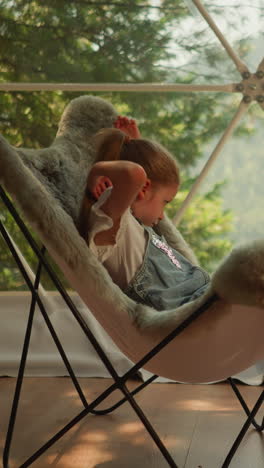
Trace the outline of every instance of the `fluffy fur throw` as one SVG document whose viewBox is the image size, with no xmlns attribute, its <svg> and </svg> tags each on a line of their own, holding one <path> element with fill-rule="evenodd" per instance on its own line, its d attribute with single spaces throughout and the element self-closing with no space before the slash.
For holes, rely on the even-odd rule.
<svg viewBox="0 0 264 468">
<path fill-rule="evenodd" d="M 65 110 L 61 118 L 56 138 L 49 148 L 38 150 L 14 148 L 0 135 L 0 180 L 4 187 L 15 199 L 27 218 L 38 232 L 64 260 L 73 271 L 82 269 L 89 277 L 91 288 L 97 294 L 107 294 L 110 302 L 129 313 L 131 317 L 140 328 L 148 329 L 175 326 L 188 316 L 198 305 L 203 303 L 209 295 L 215 292 L 225 301 L 264 307 L 264 240 L 234 250 L 224 261 L 213 276 L 211 289 L 205 295 L 193 302 L 175 310 L 159 312 L 145 306 L 135 304 L 122 293 L 112 282 L 106 271 L 93 256 L 79 235 L 74 224 L 77 218 L 88 172 L 93 161 L 94 153 L 92 137 L 100 128 L 111 127 L 118 114 L 111 104 L 97 97 L 83 96 L 71 101 Z M 179 232 L 166 217 L 157 228 L 158 232 L 163 234 L 171 245 L 175 247 L 193 263 L 197 263 L 195 256 Z"/>
</svg>

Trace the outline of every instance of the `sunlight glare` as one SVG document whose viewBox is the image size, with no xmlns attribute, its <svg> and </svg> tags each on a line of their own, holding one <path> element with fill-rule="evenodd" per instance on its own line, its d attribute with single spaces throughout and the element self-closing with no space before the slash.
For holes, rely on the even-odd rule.
<svg viewBox="0 0 264 468">
<path fill-rule="evenodd" d="M 213 412 L 218 411 L 223 412 L 230 411 L 230 408 L 226 406 L 222 406 L 221 404 L 216 404 L 213 402 L 208 401 L 204 400 L 189 400 L 185 402 L 182 402 L 181 407 L 183 409 L 191 411 L 207 411 Z"/>
<path fill-rule="evenodd" d="M 87 440 L 87 442 L 102 442 L 107 440 L 108 438 L 106 433 L 102 431 L 95 431 L 91 432 L 87 432 L 87 433 L 83 435 L 83 440 Z"/>
<path fill-rule="evenodd" d="M 130 422 L 132 423 L 128 423 L 122 424 L 118 430 L 118 432 L 123 433 L 130 434 L 134 434 L 142 431 L 143 429 L 143 427 L 141 423 L 139 422 Z"/>
</svg>

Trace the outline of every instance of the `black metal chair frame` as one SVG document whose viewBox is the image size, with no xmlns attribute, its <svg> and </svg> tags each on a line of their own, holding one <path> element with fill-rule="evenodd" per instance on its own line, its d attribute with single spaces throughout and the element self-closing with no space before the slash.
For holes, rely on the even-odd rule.
<svg viewBox="0 0 264 468">
<path fill-rule="evenodd" d="M 9 198 L 0 185 L 0 195 L 3 202 L 17 224 L 38 260 L 38 265 L 34 282 L 32 282 L 3 224 L 0 219 L 0 227 L 1 233 L 31 293 L 31 302 L 16 384 L 3 454 L 3 468 L 9 468 L 9 457 L 17 414 L 30 341 L 35 309 L 37 305 L 60 354 L 75 388 L 84 407 L 82 411 L 78 414 L 25 461 L 19 468 L 26 468 L 36 461 L 42 454 L 88 414 L 99 415 L 109 414 L 126 402 L 130 404 L 157 446 L 170 467 L 177 468 L 178 466 L 173 459 L 157 433 L 133 397 L 155 380 L 158 376 L 154 375 L 131 392 L 127 387 L 126 382 L 137 375 L 138 371 L 155 355 L 172 340 L 178 336 L 190 323 L 201 315 L 212 303 L 218 299 L 217 295 L 212 296 L 187 319 L 156 346 L 128 371 L 124 375 L 119 376 L 102 348 L 96 339 L 45 257 L 45 246 L 40 248 L 32 236 Z M 51 279 L 83 331 L 92 345 L 108 371 L 114 382 L 90 403 L 86 399 L 61 343 L 46 311 L 38 292 L 41 274 L 43 267 Z M 264 400 L 264 390 L 262 391 L 253 408 L 250 410 L 232 378 L 227 379 L 246 414 L 247 418 L 224 461 L 222 468 L 227 468 L 251 424 L 260 432 L 264 430 L 264 417 L 261 424 L 256 423 L 255 418 Z M 97 409 L 104 400 L 117 389 L 123 394 L 123 398 L 111 407 L 103 410 Z"/>
</svg>

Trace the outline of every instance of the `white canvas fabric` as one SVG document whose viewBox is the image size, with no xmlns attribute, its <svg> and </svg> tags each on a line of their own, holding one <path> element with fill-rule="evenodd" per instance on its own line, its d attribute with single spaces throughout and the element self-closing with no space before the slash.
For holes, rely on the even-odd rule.
<svg viewBox="0 0 264 468">
<path fill-rule="evenodd" d="M 64 346 L 69 360 L 77 377 L 91 377 L 110 378 L 110 374 L 102 363 L 91 344 L 86 338 L 65 304 L 59 293 L 51 292 L 45 292 L 46 301 L 44 306 L 48 306 L 49 316 L 54 327 Z M 31 297 L 29 292 L 11 292 L 0 292 L 0 302 L 1 306 L 0 313 L 1 320 L 0 337 L 0 376 L 16 377 L 20 360 Z M 53 377 L 69 375 L 37 307 L 33 324 L 31 340 L 25 372 L 26 377 Z M 89 311 L 76 293 L 71 293 L 70 297 L 78 308 L 86 317 L 87 324 L 102 347 L 109 357 L 118 374 L 122 375 L 130 369 L 133 363 L 123 354 Z M 234 377 L 249 385 L 261 385 L 264 380 L 264 360 L 259 362 Z M 142 368 L 138 375 L 144 380 L 148 379 L 152 374 Z M 171 379 L 159 378 L 153 382 L 173 382 Z"/>
</svg>

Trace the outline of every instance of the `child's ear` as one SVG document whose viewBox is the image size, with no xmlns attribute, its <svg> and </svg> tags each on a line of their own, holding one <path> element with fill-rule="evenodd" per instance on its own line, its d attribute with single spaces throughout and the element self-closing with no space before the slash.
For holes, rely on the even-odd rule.
<svg viewBox="0 0 264 468">
<path fill-rule="evenodd" d="M 150 179 L 147 179 L 144 185 L 138 193 L 137 198 L 137 200 L 144 200 L 149 191 L 151 187 L 151 183 Z"/>
</svg>

